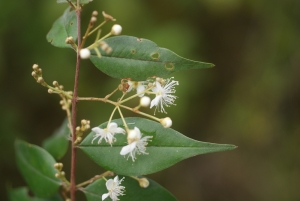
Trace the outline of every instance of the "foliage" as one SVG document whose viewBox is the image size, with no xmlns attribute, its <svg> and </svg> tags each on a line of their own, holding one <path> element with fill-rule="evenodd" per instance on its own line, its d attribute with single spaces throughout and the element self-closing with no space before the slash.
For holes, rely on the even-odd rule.
<svg viewBox="0 0 300 201">
<path fill-rule="evenodd" d="M 86 38 L 99 29 L 107 22 L 116 20 L 111 16 L 103 12 L 104 22 L 94 28 L 98 16 L 97 12 L 93 11 L 87 30 L 82 38 L 82 43 L 76 38 L 81 38 L 79 14 L 89 0 L 81 0 L 78 5 L 75 1 L 58 0 L 57 3 L 67 3 L 71 6 L 66 9 L 62 16 L 55 21 L 51 29 L 47 35 L 47 39 L 53 46 L 62 48 L 67 47 L 73 48 L 82 59 L 89 58 L 97 68 L 111 77 L 120 79 L 120 83 L 115 91 L 103 98 L 77 96 L 78 74 L 76 76 L 74 92 L 67 91 L 55 80 L 51 86 L 44 80 L 41 68 L 37 64 L 33 65 L 32 75 L 38 83 L 47 88 L 50 94 L 56 94 L 60 96 L 62 109 L 66 111 L 67 118 L 59 129 L 50 137 L 43 142 L 42 148 L 17 139 L 15 143 L 16 157 L 19 170 L 30 188 L 36 197 L 27 197 L 27 188 L 10 190 L 10 199 L 39 200 L 59 201 L 58 191 L 60 187 L 65 200 L 69 191 L 73 200 L 76 188 L 84 193 L 89 201 L 109 198 L 114 201 L 118 200 L 118 195 L 121 200 L 177 200 L 167 190 L 151 180 L 140 176 L 160 171 L 167 168 L 184 159 L 201 154 L 230 150 L 234 149 L 235 145 L 217 144 L 197 141 L 189 138 L 175 130 L 171 129 L 172 121 L 170 117 L 159 118 L 140 111 L 141 107 L 155 107 L 155 111 L 167 113 L 164 109 L 174 104 L 177 81 L 165 77 L 174 72 L 187 70 L 213 67 L 213 64 L 189 60 L 179 56 L 170 50 L 159 47 L 150 40 L 129 36 L 118 36 L 107 38 L 112 35 L 119 35 L 122 29 L 120 25 L 114 25 L 108 34 L 100 38 L 101 32 L 97 32 L 95 42 L 83 49 Z M 94 127 L 89 135 L 84 138 L 85 132 L 90 129 L 90 120 L 81 120 L 81 126 L 71 125 L 76 122 L 76 101 L 98 101 L 115 105 L 107 123 L 103 123 L 98 127 Z M 75 164 L 74 157 L 76 148 L 79 148 L 98 164 L 109 171 L 75 186 L 74 181 Z M 66 153 L 71 132 L 72 144 L 71 182 L 66 179 L 62 164 L 55 161 L 61 159 Z M 131 117 L 124 118 L 121 109 L 126 109 L 150 119 Z M 140 104 L 133 108 L 126 105 L 127 101 L 137 98 L 141 100 Z M 119 90 L 123 95 L 114 101 L 109 98 Z M 122 118 L 111 120 L 117 110 Z M 147 95 L 154 95 L 152 102 Z M 77 74 L 80 64 L 77 60 Z M 134 90 L 136 94 L 127 97 Z M 119 176 L 111 177 L 113 172 Z M 70 109 L 72 103 L 73 111 L 72 115 Z M 120 175 L 127 175 L 119 180 Z M 126 194 L 122 193 L 126 188 Z M 97 143 L 93 143 L 97 138 Z"/>
</svg>

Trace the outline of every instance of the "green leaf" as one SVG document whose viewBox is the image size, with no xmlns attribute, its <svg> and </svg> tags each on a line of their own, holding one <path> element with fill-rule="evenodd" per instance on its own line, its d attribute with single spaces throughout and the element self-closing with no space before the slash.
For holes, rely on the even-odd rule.
<svg viewBox="0 0 300 201">
<path fill-rule="evenodd" d="M 15 142 L 16 156 L 17 164 L 20 171 L 25 180 L 35 195 L 42 198 L 49 197 L 53 196 L 57 191 L 61 183 L 59 179 L 54 176 L 57 172 L 54 166 L 56 162 L 50 154 L 46 151 L 40 147 L 28 143 L 20 140 L 16 140 Z"/>
<path fill-rule="evenodd" d="M 63 201 L 63 199 L 57 194 L 49 198 L 39 198 L 31 196 L 29 196 L 28 192 L 28 188 L 26 187 L 22 187 L 18 188 L 9 190 L 9 200 L 12 201 Z"/>
<path fill-rule="evenodd" d="M 55 131 L 53 135 L 48 138 L 43 142 L 42 147 L 48 151 L 56 160 L 60 159 L 64 156 L 68 149 L 69 143 L 70 131 L 68 127 L 68 119 L 65 119 L 63 123 L 60 128 Z"/>
<path fill-rule="evenodd" d="M 149 187 L 145 188 L 140 187 L 138 181 L 129 177 L 125 177 L 125 179 L 121 184 L 121 186 L 125 186 L 125 194 L 126 195 L 117 197 L 122 201 L 176 201 L 177 199 L 169 192 L 157 183 L 147 178 L 149 182 Z M 88 201 L 97 201 L 102 200 L 102 196 L 103 194 L 108 192 L 108 191 L 105 184 L 107 182 L 103 179 L 100 179 L 87 186 L 83 191 L 84 192 L 86 196 Z M 104 200 L 106 201 L 110 201 L 112 199 L 108 198 Z M 119 180 L 123 178 L 123 176 L 119 176 Z"/>
<path fill-rule="evenodd" d="M 94 55 L 89 58 L 98 69 L 110 76 L 114 78 L 131 78 L 132 80 L 139 81 L 145 80 L 149 77 L 155 76 L 160 77 L 165 77 L 174 72 L 184 70 L 192 69 L 209 68 L 215 66 L 212 64 L 189 60 L 179 56 L 173 52 L 167 49 L 158 47 L 155 43 L 149 40 L 128 36 L 117 36 L 106 39 L 105 42 L 112 48 L 112 52 L 108 54 L 103 51 L 99 48 L 102 55 L 100 58 Z"/>
<path fill-rule="evenodd" d="M 67 39 L 65 38 L 72 36 L 75 42 L 77 39 L 77 23 L 76 14 L 75 10 L 71 10 L 69 6 L 65 11 L 62 16 L 55 21 L 51 29 L 47 35 L 46 37 L 48 42 L 57 47 L 66 48 L 71 46 L 70 44 L 66 44 L 65 40 Z"/>
<path fill-rule="evenodd" d="M 93 1 L 94 0 L 80 0 L 80 4 L 87 4 Z M 68 3 L 68 1 L 66 0 L 57 0 L 57 3 Z M 72 0 L 70 1 L 76 5 L 76 1 L 74 0 Z"/>
<path fill-rule="evenodd" d="M 100 144 L 95 143 L 91 143 L 95 133 L 91 132 L 80 145 L 80 148 L 95 162 L 106 169 L 119 174 L 131 176 L 132 175 L 144 175 L 157 172 L 169 167 L 178 162 L 187 158 L 201 154 L 230 150 L 234 149 L 235 145 L 217 144 L 197 141 L 189 138 L 170 128 L 165 128 L 159 123 L 149 120 L 141 118 L 125 118 L 126 122 L 131 130 L 132 129 L 137 126 L 143 134 L 143 136 L 153 136 L 152 141 L 147 145 L 146 149 L 147 155 L 137 155 L 137 158 L 134 163 L 131 158 L 127 159 L 120 155 L 121 148 L 126 145 L 126 136 L 122 134 L 116 134 L 117 141 L 111 146 L 103 140 Z M 124 127 L 121 119 L 111 121 L 117 123 L 119 127 Z M 100 128 L 106 128 L 107 122 L 100 125 Z"/>
</svg>

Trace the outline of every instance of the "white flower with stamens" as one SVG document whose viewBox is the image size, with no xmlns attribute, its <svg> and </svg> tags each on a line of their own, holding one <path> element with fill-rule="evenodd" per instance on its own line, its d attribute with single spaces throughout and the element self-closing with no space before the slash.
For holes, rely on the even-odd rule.
<svg viewBox="0 0 300 201">
<path fill-rule="evenodd" d="M 120 154 L 125 156 L 126 155 L 128 154 L 127 160 L 130 156 L 132 159 L 132 161 L 135 161 L 136 157 L 135 156 L 136 152 L 138 154 L 149 154 L 145 152 L 146 150 L 146 146 L 148 143 L 149 138 L 152 138 L 152 136 L 146 136 L 142 138 L 142 135 L 140 131 L 136 126 L 133 131 L 132 129 L 128 134 L 128 142 L 129 144 L 123 147 L 120 153 Z"/>
<path fill-rule="evenodd" d="M 118 127 L 118 126 L 115 122 L 111 122 L 107 127 L 108 128 L 103 129 L 96 127 L 92 128 L 92 131 L 96 133 L 93 138 L 92 142 L 99 137 L 98 144 L 101 143 L 102 139 L 104 138 L 106 142 L 107 142 L 111 145 L 117 139 L 113 136 L 116 134 L 125 134 L 125 130 L 122 128 Z"/>
<path fill-rule="evenodd" d="M 156 80 L 155 85 L 155 86 L 152 90 L 156 95 L 156 96 L 151 102 L 150 108 L 154 107 L 152 106 L 156 106 L 156 108 L 154 113 L 154 115 L 157 109 L 158 109 L 159 112 L 162 112 L 167 113 L 164 108 L 164 106 L 168 107 L 171 105 L 175 105 L 174 102 L 177 97 L 178 96 L 171 95 L 174 94 L 176 92 L 175 87 L 177 85 L 179 85 L 178 81 L 174 81 L 172 78 L 168 79 L 167 78 L 165 85 L 163 86 L 158 82 Z"/>
<path fill-rule="evenodd" d="M 120 185 L 124 179 L 123 177 L 120 181 L 117 175 L 114 179 L 110 179 L 106 181 L 106 187 L 108 191 L 108 193 L 103 194 L 102 197 L 102 201 L 108 197 L 109 197 L 113 200 L 111 201 L 119 201 L 118 196 L 122 195 L 121 196 L 125 195 L 124 192 L 125 187 Z"/>
<path fill-rule="evenodd" d="M 128 81 L 129 88 L 128 88 L 127 92 L 129 92 L 134 89 L 136 89 L 137 93 L 138 94 L 143 92 L 144 91 L 145 91 L 147 84 L 147 82 L 143 81 L 139 82 L 135 81 Z M 143 97 L 144 96 L 144 92 L 143 94 L 140 94 L 139 97 Z"/>
</svg>

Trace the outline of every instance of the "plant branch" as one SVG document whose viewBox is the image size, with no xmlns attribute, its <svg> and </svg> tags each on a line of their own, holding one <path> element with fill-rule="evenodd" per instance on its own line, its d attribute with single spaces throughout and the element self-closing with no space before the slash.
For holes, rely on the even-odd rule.
<svg viewBox="0 0 300 201">
<path fill-rule="evenodd" d="M 77 185 L 76 187 L 79 188 L 86 185 L 90 184 L 99 179 L 106 176 L 112 176 L 114 175 L 113 172 L 109 171 L 107 171 L 99 175 L 97 175 L 88 180 Z"/>
<path fill-rule="evenodd" d="M 75 73 L 74 90 L 72 100 L 72 143 L 71 154 L 72 152 L 71 161 L 71 174 L 70 183 L 71 181 L 70 188 L 70 196 L 72 201 L 76 201 L 76 194 L 75 196 L 76 188 L 76 148 L 75 144 L 76 138 L 76 124 L 77 106 L 78 86 L 79 77 L 80 65 L 80 55 L 79 55 L 81 44 L 81 13 L 80 0 L 77 0 L 76 17 L 77 15 L 77 29 L 78 43 L 77 45 L 79 48 L 77 52 L 76 70 Z"/>
</svg>

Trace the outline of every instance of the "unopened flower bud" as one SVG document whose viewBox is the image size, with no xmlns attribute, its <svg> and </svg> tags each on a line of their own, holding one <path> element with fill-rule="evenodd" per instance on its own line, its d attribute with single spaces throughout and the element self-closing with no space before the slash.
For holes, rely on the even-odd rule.
<svg viewBox="0 0 300 201">
<path fill-rule="evenodd" d="M 91 25 L 94 25 L 96 23 L 97 19 L 95 16 L 92 16 L 90 22 Z"/>
<path fill-rule="evenodd" d="M 93 11 L 92 14 L 92 16 L 97 17 L 98 16 L 98 12 L 97 11 Z"/>
<path fill-rule="evenodd" d="M 81 119 L 81 124 L 84 125 L 88 124 L 87 123 L 87 122 L 84 118 L 82 121 Z"/>
<path fill-rule="evenodd" d="M 41 77 L 40 76 L 37 80 L 38 83 L 40 83 L 44 82 L 44 79 Z"/>
<path fill-rule="evenodd" d="M 65 41 L 67 45 L 68 44 L 74 44 L 74 40 L 72 36 L 68 37 L 67 37 Z"/>
<path fill-rule="evenodd" d="M 62 177 L 65 177 L 65 172 L 64 171 L 60 171 L 62 172 L 60 173 Z"/>
<path fill-rule="evenodd" d="M 39 67 L 37 64 L 35 64 L 32 66 L 33 70 L 35 70 L 36 71 Z"/>
<path fill-rule="evenodd" d="M 61 171 L 63 167 L 63 164 L 61 163 L 55 163 L 54 166 L 57 170 Z"/>
<path fill-rule="evenodd" d="M 36 72 L 33 71 L 31 75 L 34 77 L 36 77 Z"/>
<path fill-rule="evenodd" d="M 111 15 L 107 14 L 103 11 L 102 14 L 104 18 L 104 20 L 108 22 L 109 21 L 116 21 L 116 19 L 114 19 Z"/>
<path fill-rule="evenodd" d="M 52 89 L 48 89 L 48 93 L 51 94 L 53 93 L 53 90 Z"/>
<path fill-rule="evenodd" d="M 56 178 L 60 178 L 60 174 L 58 173 L 56 173 L 55 176 Z"/>
<path fill-rule="evenodd" d="M 114 25 L 113 26 L 111 30 L 111 34 L 114 35 L 120 35 L 122 31 L 122 27 L 120 25 L 116 24 Z"/>
<path fill-rule="evenodd" d="M 62 91 L 64 89 L 63 85 L 60 85 L 59 87 Z"/>
<path fill-rule="evenodd" d="M 166 128 L 168 128 L 172 126 L 172 121 L 169 117 L 165 117 L 167 118 L 160 119 L 160 123 Z"/>
<path fill-rule="evenodd" d="M 85 48 L 86 49 L 81 49 L 79 54 L 80 54 L 81 59 L 86 59 L 90 58 L 91 54 L 89 49 Z"/>
<path fill-rule="evenodd" d="M 130 130 L 129 134 L 128 132 L 128 137 L 127 138 L 128 144 L 132 143 L 134 140 L 135 142 L 135 140 L 138 136 L 138 132 L 137 134 L 136 130 Z"/>
<path fill-rule="evenodd" d="M 53 81 L 53 85 L 57 87 L 59 86 L 58 82 L 57 81 Z"/>
<path fill-rule="evenodd" d="M 140 178 L 139 181 L 138 179 L 140 187 L 145 188 L 147 188 L 149 186 L 149 182 L 148 179 L 144 178 Z"/>
<path fill-rule="evenodd" d="M 144 107 L 148 107 L 150 105 L 150 101 L 151 101 L 149 97 L 147 96 L 143 96 L 140 100 L 140 106 Z"/>
</svg>

